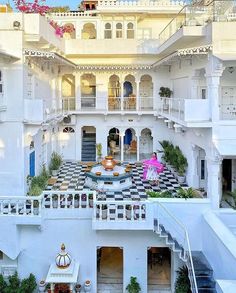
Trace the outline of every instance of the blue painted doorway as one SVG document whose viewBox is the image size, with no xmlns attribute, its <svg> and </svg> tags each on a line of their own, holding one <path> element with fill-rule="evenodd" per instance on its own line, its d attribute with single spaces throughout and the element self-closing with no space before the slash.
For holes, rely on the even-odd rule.
<svg viewBox="0 0 236 293">
<path fill-rule="evenodd" d="M 30 153 L 29 162 L 29 175 L 32 177 L 36 176 L 35 175 L 35 151 L 34 151 Z"/>
</svg>

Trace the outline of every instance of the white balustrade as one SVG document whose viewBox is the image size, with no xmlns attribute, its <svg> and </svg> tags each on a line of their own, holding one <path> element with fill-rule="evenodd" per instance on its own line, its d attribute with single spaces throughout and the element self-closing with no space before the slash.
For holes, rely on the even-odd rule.
<svg viewBox="0 0 236 293">
<path fill-rule="evenodd" d="M 111 221 L 109 222 L 116 221 L 114 222 L 121 221 L 136 221 L 134 222 L 146 221 L 147 217 L 147 211 L 146 207 L 147 203 L 144 201 L 112 201 L 108 200 L 104 201 L 98 200 L 94 202 L 94 220 L 101 221 Z"/>
<path fill-rule="evenodd" d="M 41 206 L 42 196 L 25 196 L 21 197 L 19 196 L 15 196 L 7 197 L 1 196 L 0 199 L 0 215 L 3 216 L 16 216 L 20 215 L 27 216 L 40 216 L 41 214 Z"/>
<path fill-rule="evenodd" d="M 46 209 L 74 209 L 93 208 L 93 202 L 95 195 L 95 191 L 47 191 L 43 192 L 43 198 L 42 207 Z"/>
</svg>

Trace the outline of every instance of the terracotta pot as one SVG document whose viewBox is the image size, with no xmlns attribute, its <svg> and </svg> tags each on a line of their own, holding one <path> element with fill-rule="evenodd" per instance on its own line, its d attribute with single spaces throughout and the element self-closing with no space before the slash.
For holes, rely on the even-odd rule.
<svg viewBox="0 0 236 293">
<path fill-rule="evenodd" d="M 114 160 L 112 156 L 106 156 L 104 160 L 103 159 L 101 163 L 105 170 L 111 170 L 109 171 L 113 170 L 116 165 L 116 161 Z"/>
</svg>

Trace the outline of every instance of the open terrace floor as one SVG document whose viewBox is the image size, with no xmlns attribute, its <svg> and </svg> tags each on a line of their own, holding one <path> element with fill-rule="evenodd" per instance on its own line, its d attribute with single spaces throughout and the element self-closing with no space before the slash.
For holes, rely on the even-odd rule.
<svg viewBox="0 0 236 293">
<path fill-rule="evenodd" d="M 128 162 L 123 164 L 127 165 L 128 164 L 132 166 L 132 186 L 129 188 L 122 191 L 108 191 L 104 192 L 105 199 L 109 200 L 119 200 L 128 199 L 143 200 L 147 198 L 146 192 L 147 190 L 160 191 L 164 191 L 169 190 L 175 192 L 178 188 L 183 187 L 187 187 L 187 184 L 179 184 L 173 174 L 166 168 L 164 168 L 164 171 L 160 174 L 159 183 L 158 185 L 153 185 L 148 181 L 143 179 L 143 168 L 141 162 L 133 163 L 128 163 Z M 75 190 L 76 191 L 80 191 L 88 189 L 85 185 L 86 171 L 87 166 L 85 163 L 77 162 L 65 161 L 61 167 L 52 185 L 47 185 L 46 191 L 52 190 L 69 191 Z"/>
</svg>

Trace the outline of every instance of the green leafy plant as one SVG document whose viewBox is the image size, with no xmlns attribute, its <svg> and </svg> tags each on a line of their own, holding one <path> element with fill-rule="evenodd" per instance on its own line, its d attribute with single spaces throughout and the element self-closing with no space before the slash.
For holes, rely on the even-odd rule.
<svg viewBox="0 0 236 293">
<path fill-rule="evenodd" d="M 102 155 L 102 145 L 103 144 L 100 143 L 96 144 L 97 153 L 98 157 L 101 157 Z"/>
<path fill-rule="evenodd" d="M 151 191 L 147 191 L 147 195 L 151 198 L 172 198 L 173 196 L 171 192 L 169 191 L 159 192 Z"/>
<path fill-rule="evenodd" d="M 0 275 L 0 292 L 5 292 L 6 288 L 7 288 L 7 284 L 2 275 Z"/>
<path fill-rule="evenodd" d="M 141 289 L 136 277 L 131 276 L 130 281 L 131 282 L 127 285 L 126 289 L 128 292 L 129 293 L 137 293 L 141 292 Z"/>
<path fill-rule="evenodd" d="M 160 87 L 160 89 L 159 93 L 160 97 L 166 97 L 170 98 L 170 97 L 173 92 L 167 87 Z"/>
<path fill-rule="evenodd" d="M 49 169 L 50 171 L 54 170 L 58 170 L 60 167 L 62 163 L 62 156 L 59 154 L 55 152 L 53 152 L 51 156 L 51 160 L 49 165 Z"/>
<path fill-rule="evenodd" d="M 164 150 L 170 145 L 170 142 L 166 140 L 162 140 L 164 141 L 159 141 L 159 142 Z"/>
<path fill-rule="evenodd" d="M 191 287 L 190 282 L 188 276 L 188 270 L 187 266 L 182 266 L 184 267 L 179 268 L 177 272 L 177 277 L 175 285 L 175 293 L 191 293 Z"/>
<path fill-rule="evenodd" d="M 36 290 L 37 285 L 35 276 L 32 274 L 30 274 L 28 278 L 22 280 L 21 283 L 20 288 L 17 293 L 30 293 L 34 292 L 35 288 Z"/>
<path fill-rule="evenodd" d="M 9 277 L 7 281 L 6 282 L 1 274 L 0 277 L 0 292 L 3 293 L 33 293 L 37 286 L 36 279 L 34 275 L 32 274 L 30 274 L 28 278 L 26 278 L 21 281 L 18 276 L 17 271 L 15 274 Z"/>
<path fill-rule="evenodd" d="M 37 185 L 32 185 L 34 186 L 30 187 L 28 194 L 31 196 L 39 196 L 42 192 L 43 190 Z"/>
<path fill-rule="evenodd" d="M 183 188 L 179 188 L 176 195 L 178 198 L 182 198 L 186 199 L 191 198 L 198 197 L 197 195 L 197 191 L 190 187 L 190 188 L 185 189 Z"/>
</svg>

